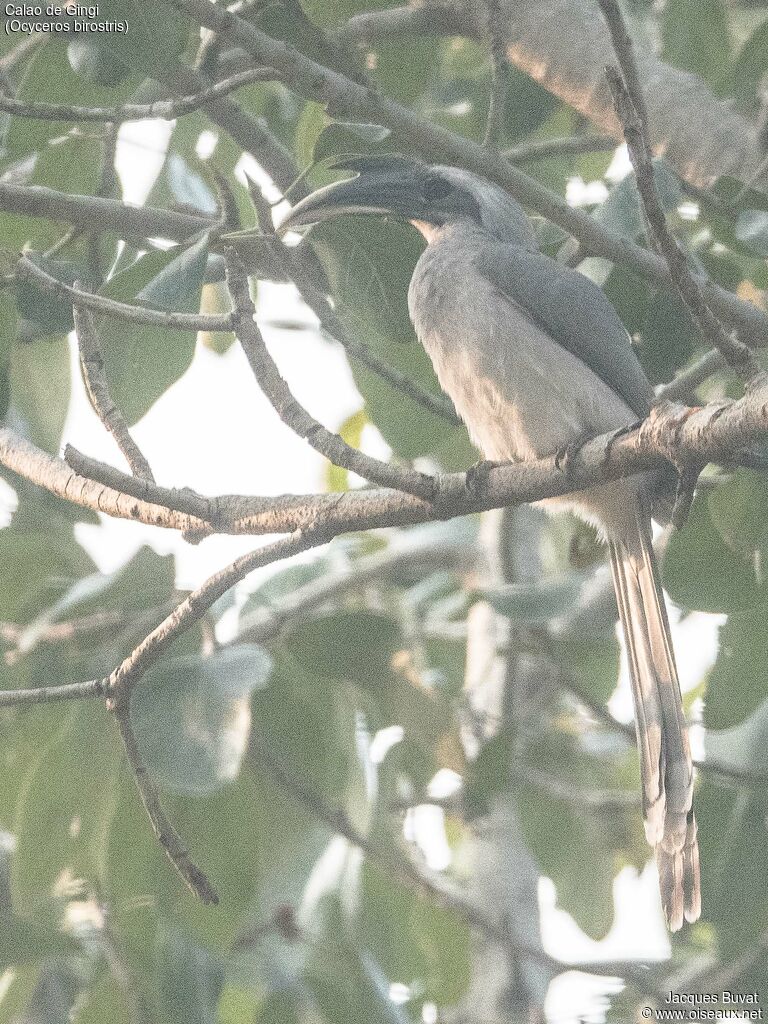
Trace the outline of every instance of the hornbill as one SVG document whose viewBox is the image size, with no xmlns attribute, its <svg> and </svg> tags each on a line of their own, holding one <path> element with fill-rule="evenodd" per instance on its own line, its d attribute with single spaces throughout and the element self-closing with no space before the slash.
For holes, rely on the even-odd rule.
<svg viewBox="0 0 768 1024">
<path fill-rule="evenodd" d="M 498 186 L 462 169 L 395 157 L 353 157 L 336 165 L 356 175 L 320 189 L 297 204 L 280 227 L 281 232 L 348 214 L 387 215 L 412 222 L 428 243 L 412 274 L 408 297 L 410 317 L 440 381 L 486 460 L 497 461 L 533 459 L 557 454 L 584 438 L 624 427 L 648 415 L 654 394 L 616 310 L 595 283 L 540 252 L 530 223 L 522 207 Z M 652 545 L 651 501 L 661 482 L 656 471 L 593 486 L 580 492 L 542 502 L 548 509 L 568 507 L 596 528 L 609 547 L 614 586 L 628 654 L 641 772 L 642 800 L 646 837 L 655 852 L 665 916 L 672 931 L 699 917 L 701 906 L 697 831 L 693 808 L 693 768 L 668 619 Z"/>
</svg>

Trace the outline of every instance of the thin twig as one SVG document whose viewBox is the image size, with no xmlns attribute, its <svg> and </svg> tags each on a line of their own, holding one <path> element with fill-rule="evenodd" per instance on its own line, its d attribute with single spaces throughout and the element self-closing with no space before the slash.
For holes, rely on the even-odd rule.
<svg viewBox="0 0 768 1024">
<path fill-rule="evenodd" d="M 521 144 L 503 151 L 502 155 L 512 164 L 520 164 L 528 162 L 533 162 L 559 156 L 580 154 L 593 152 L 614 150 L 618 144 L 613 136 L 601 134 L 585 134 L 560 138 L 538 140 Z"/>
<path fill-rule="evenodd" d="M 114 107 L 85 107 L 73 105 L 21 101 L 0 92 L 0 111 L 25 118 L 71 122 L 109 122 L 121 124 L 129 121 L 151 119 L 172 120 L 198 110 L 209 102 L 225 96 L 243 86 L 259 81 L 274 81 L 280 77 L 278 72 L 270 68 L 255 68 L 232 76 L 194 94 L 175 99 L 165 99 L 146 104 L 125 104 Z"/>
<path fill-rule="evenodd" d="M 157 839 L 174 867 L 193 893 L 205 904 L 218 904 L 219 896 L 204 872 L 193 862 L 180 836 L 168 818 L 161 804 L 158 789 L 143 761 L 131 722 L 128 706 L 115 711 L 115 718 L 137 788 Z"/>
<path fill-rule="evenodd" d="M 91 680 L 57 686 L 50 686 L 13 690 L 0 690 L 0 707 L 5 707 L 43 703 L 50 703 L 63 700 L 82 699 L 102 696 L 106 693 L 104 680 Z"/>
<path fill-rule="evenodd" d="M 129 432 L 128 426 L 122 413 L 112 399 L 104 372 L 104 364 L 100 342 L 90 311 L 76 302 L 73 308 L 74 323 L 78 344 L 80 363 L 87 393 L 93 408 L 107 431 L 111 434 L 125 458 L 134 476 L 153 482 L 154 478 L 148 462 Z M 79 290 L 79 281 L 74 285 Z"/>
<path fill-rule="evenodd" d="M 505 39 L 505 21 L 500 0 L 485 0 L 492 64 L 491 84 L 487 117 L 483 144 L 490 149 L 498 151 L 504 125 L 505 103 L 508 84 L 508 63 Z"/>
<path fill-rule="evenodd" d="M 207 579 L 202 585 L 193 591 L 165 617 L 111 673 L 107 683 L 108 706 L 119 716 L 125 714 L 134 687 L 150 666 L 155 663 L 173 640 L 201 618 L 220 597 L 255 569 L 289 557 L 326 542 L 329 535 L 318 528 L 314 530 L 298 531 L 238 558 L 228 566 Z"/>
<path fill-rule="evenodd" d="M 69 300 L 73 305 L 78 304 L 101 313 L 139 324 L 173 329 L 212 332 L 226 332 L 232 330 L 232 314 L 214 315 L 191 314 L 157 310 L 121 302 L 70 286 L 46 273 L 27 256 L 22 254 L 17 265 L 16 274 L 19 279 L 30 279 L 43 291 Z"/>
<path fill-rule="evenodd" d="M 640 80 L 634 53 L 634 45 L 620 8 L 616 0 L 598 0 L 598 4 L 608 27 L 614 50 L 617 55 L 627 89 L 631 97 L 644 132 L 648 131 L 649 121 L 644 92 Z"/>
<path fill-rule="evenodd" d="M 544 961 L 556 973 L 573 970 L 607 976 L 623 976 L 646 991 L 650 981 L 645 964 L 635 961 L 597 961 L 568 963 L 553 957 L 540 947 L 517 941 L 503 924 L 488 916 L 453 886 L 424 870 L 395 846 L 376 843 L 356 829 L 343 809 L 329 806 L 321 796 L 270 751 L 262 740 L 254 736 L 252 747 L 258 761 L 273 777 L 278 784 L 302 803 L 321 821 L 356 847 L 370 860 L 406 887 L 431 897 L 437 905 L 460 915 L 474 928 L 518 957 L 522 954 Z"/>
<path fill-rule="evenodd" d="M 234 250 L 230 249 L 225 252 L 228 285 L 234 309 L 231 315 L 234 329 L 260 387 L 285 424 L 334 464 L 356 473 L 366 479 L 384 486 L 396 488 L 428 501 L 435 493 L 435 479 L 418 471 L 402 469 L 368 456 L 345 443 L 343 439 L 325 428 L 297 402 L 278 370 L 267 349 L 254 317 L 255 309 L 250 294 L 245 267 Z"/>
<path fill-rule="evenodd" d="M 606 71 L 617 115 L 622 125 L 635 175 L 649 234 L 649 242 L 656 247 L 665 260 L 675 287 L 706 341 L 720 351 L 730 366 L 749 384 L 761 371 L 751 350 L 728 333 L 705 300 L 702 291 L 689 266 L 686 254 L 669 229 L 663 207 L 656 188 L 650 144 L 648 140 L 648 117 L 630 39 L 617 0 L 598 0 L 608 25 L 622 73 L 609 66 Z"/>
</svg>

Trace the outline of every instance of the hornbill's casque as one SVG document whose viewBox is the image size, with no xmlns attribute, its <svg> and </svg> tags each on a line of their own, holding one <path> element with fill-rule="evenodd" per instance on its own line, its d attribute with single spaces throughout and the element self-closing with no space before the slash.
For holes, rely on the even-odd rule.
<svg viewBox="0 0 768 1024">
<path fill-rule="evenodd" d="M 300 202 L 281 225 L 282 231 L 348 214 L 390 215 L 412 222 L 428 242 L 411 279 L 408 298 L 411 318 L 445 392 L 451 397 L 473 440 L 488 461 L 523 460 L 550 456 L 585 438 L 626 426 L 647 415 L 654 395 L 617 313 L 602 291 L 587 278 L 540 253 L 525 211 L 502 188 L 462 169 L 425 164 L 401 157 L 358 158 L 337 165 L 358 175 L 320 189 Z M 655 850 L 664 909 L 671 931 L 700 915 L 700 887 L 696 822 L 692 808 L 693 768 L 667 615 L 651 541 L 651 497 L 659 485 L 659 474 L 651 471 L 541 503 L 548 507 L 569 507 L 594 526 L 608 543 L 617 601 L 628 653 L 639 751 L 646 837 Z"/>
</svg>

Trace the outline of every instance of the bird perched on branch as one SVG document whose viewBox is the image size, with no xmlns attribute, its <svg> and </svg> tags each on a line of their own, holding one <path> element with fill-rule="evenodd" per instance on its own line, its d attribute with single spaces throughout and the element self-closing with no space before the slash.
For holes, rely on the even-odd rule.
<svg viewBox="0 0 768 1024">
<path fill-rule="evenodd" d="M 619 316 L 602 291 L 587 278 L 540 253 L 526 213 L 502 188 L 462 169 L 425 164 L 401 157 L 358 158 L 336 164 L 357 176 L 326 186 L 298 203 L 281 226 L 282 231 L 344 215 L 390 215 L 412 222 L 428 243 L 417 264 L 409 288 L 409 310 L 417 334 L 432 361 L 439 380 L 486 459 L 523 461 L 557 454 L 585 438 L 626 426 L 647 415 L 654 395 Z M 699 918 L 701 901 L 696 823 L 692 807 L 693 769 L 667 614 L 652 546 L 651 499 L 660 479 L 650 472 L 543 502 L 547 507 L 568 507 L 594 526 L 608 543 L 617 601 L 628 653 L 641 769 L 642 797 L 646 836 L 656 853 L 663 907 L 671 931 Z"/>
</svg>

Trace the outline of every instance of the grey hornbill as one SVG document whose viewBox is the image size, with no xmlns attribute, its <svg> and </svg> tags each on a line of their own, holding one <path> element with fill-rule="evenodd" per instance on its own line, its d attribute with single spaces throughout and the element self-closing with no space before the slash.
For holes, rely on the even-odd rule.
<svg viewBox="0 0 768 1024">
<path fill-rule="evenodd" d="M 352 158 L 336 165 L 357 175 L 322 188 L 298 203 L 281 226 L 282 231 L 348 214 L 391 215 L 411 222 L 428 242 L 412 276 L 408 297 L 411 319 L 440 380 L 486 460 L 530 460 L 558 453 L 580 439 L 625 426 L 648 414 L 654 393 L 633 351 L 626 330 L 609 300 L 593 282 L 540 253 L 525 211 L 503 189 L 465 170 L 394 157 Z M 694 773 L 666 611 L 651 541 L 651 496 L 658 487 L 659 474 L 649 472 L 544 502 L 545 506 L 568 507 L 596 527 L 608 544 L 618 607 L 628 651 L 641 771 L 643 812 L 647 839 L 655 850 L 663 906 L 671 931 L 699 918 L 701 901 L 696 824 L 692 808 Z"/>
</svg>

